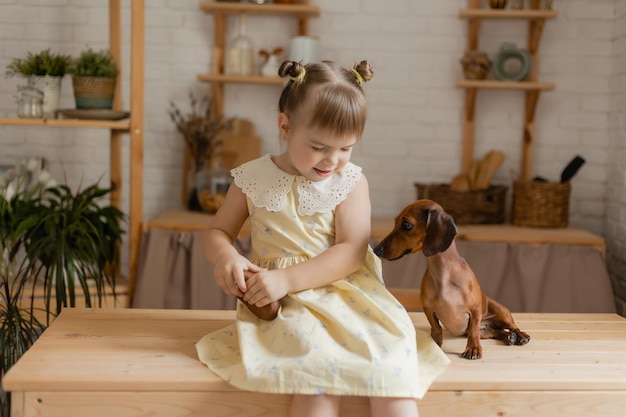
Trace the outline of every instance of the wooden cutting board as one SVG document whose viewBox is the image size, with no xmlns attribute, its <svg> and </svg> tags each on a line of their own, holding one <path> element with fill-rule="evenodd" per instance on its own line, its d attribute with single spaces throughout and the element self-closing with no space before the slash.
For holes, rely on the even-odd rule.
<svg viewBox="0 0 626 417">
<path fill-rule="evenodd" d="M 258 157 L 261 156 L 261 152 L 262 140 L 255 135 L 254 127 L 253 123 L 245 119 L 236 119 L 233 123 L 232 130 L 222 132 L 218 137 L 223 141 L 221 149 L 223 153 L 232 153 L 237 157 L 231 162 L 232 166 L 227 168 L 233 168 Z"/>
</svg>

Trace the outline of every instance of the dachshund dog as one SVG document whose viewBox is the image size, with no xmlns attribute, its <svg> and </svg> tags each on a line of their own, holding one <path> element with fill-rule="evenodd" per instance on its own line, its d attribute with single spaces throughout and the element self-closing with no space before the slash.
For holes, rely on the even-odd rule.
<svg viewBox="0 0 626 417">
<path fill-rule="evenodd" d="M 442 207 L 434 201 L 424 199 L 416 201 L 408 206 L 396 217 L 394 229 L 373 250 L 379 257 L 390 260 L 396 260 L 407 254 L 422 250 L 427 259 L 427 267 L 421 284 L 420 297 L 424 311 L 431 327 L 431 336 L 440 347 L 443 343 L 442 324 L 454 336 L 467 335 L 467 345 L 461 356 L 468 359 L 480 359 L 482 355 L 481 339 L 499 339 L 510 345 L 522 345 L 529 342 L 530 336 L 517 327 L 508 308 L 491 299 L 484 294 L 474 273 L 465 260 L 459 255 L 454 240 L 458 232 L 452 217 L 444 211 Z"/>
</svg>

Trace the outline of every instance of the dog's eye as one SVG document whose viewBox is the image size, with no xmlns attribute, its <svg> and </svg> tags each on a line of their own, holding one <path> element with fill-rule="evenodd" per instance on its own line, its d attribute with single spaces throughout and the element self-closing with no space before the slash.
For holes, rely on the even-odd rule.
<svg viewBox="0 0 626 417">
<path fill-rule="evenodd" d="M 406 231 L 408 231 L 412 229 L 413 226 L 414 225 L 406 221 L 403 221 L 402 224 L 402 229 Z"/>
</svg>

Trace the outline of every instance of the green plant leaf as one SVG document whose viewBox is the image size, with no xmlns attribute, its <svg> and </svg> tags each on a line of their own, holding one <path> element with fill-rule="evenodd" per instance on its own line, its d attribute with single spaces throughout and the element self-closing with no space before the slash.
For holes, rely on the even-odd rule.
<svg viewBox="0 0 626 417">
<path fill-rule="evenodd" d="M 72 72 L 72 57 L 64 54 L 52 53 L 50 47 L 36 54 L 28 52 L 26 58 L 15 58 L 6 66 L 6 76 L 9 77 L 16 75 L 21 75 L 25 77 L 34 76 L 64 76 L 66 72 Z"/>
<path fill-rule="evenodd" d="M 115 78 L 118 73 L 116 62 L 108 49 L 103 49 L 99 51 L 95 51 L 91 48 L 88 47 L 86 50 L 82 51 L 78 58 L 75 59 L 71 69 L 71 73 L 76 76 Z"/>
</svg>

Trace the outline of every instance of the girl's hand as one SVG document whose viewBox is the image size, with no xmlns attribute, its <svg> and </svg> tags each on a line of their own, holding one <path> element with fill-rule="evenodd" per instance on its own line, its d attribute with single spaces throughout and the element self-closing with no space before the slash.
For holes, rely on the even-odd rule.
<svg viewBox="0 0 626 417">
<path fill-rule="evenodd" d="M 289 291 L 288 281 L 285 276 L 285 272 L 281 270 L 262 270 L 255 273 L 250 273 L 253 271 L 247 271 L 245 274 L 247 278 L 246 280 L 247 290 L 245 291 L 244 300 L 250 304 L 260 307 L 267 305 L 284 297 Z"/>
<path fill-rule="evenodd" d="M 254 274 L 265 270 L 252 263 L 246 258 L 240 255 L 236 255 L 225 259 L 215 264 L 214 271 L 214 275 L 217 285 L 227 294 L 233 295 L 241 298 L 248 289 L 246 281 L 246 274 Z"/>
</svg>

